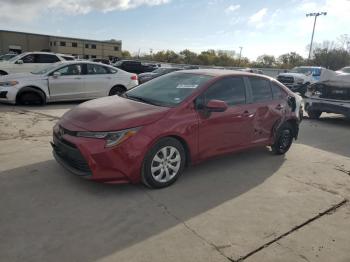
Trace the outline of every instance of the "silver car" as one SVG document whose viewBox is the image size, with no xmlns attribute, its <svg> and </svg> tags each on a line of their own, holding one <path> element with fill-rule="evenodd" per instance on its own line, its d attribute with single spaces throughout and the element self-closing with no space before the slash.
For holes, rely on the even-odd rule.
<svg viewBox="0 0 350 262">
<path fill-rule="evenodd" d="M 67 62 L 61 62 L 53 64 L 43 69 L 27 73 L 21 73 L 4 76 L 0 76 L 0 102 L 4 102 L 14 104 L 44 104 L 48 102 L 65 101 L 85 100 L 112 95 L 119 95 L 138 84 L 138 78 L 136 74 L 129 73 L 111 66 L 101 64 L 87 61 L 71 61 Z"/>
</svg>

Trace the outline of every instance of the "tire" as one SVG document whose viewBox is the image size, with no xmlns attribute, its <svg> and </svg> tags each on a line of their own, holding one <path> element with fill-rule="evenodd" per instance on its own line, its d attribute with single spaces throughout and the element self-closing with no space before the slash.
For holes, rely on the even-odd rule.
<svg viewBox="0 0 350 262">
<path fill-rule="evenodd" d="M 149 151 L 146 156 L 143 164 L 142 177 L 142 182 L 147 186 L 151 188 L 162 188 L 167 187 L 171 185 L 179 178 L 183 171 L 185 166 L 186 160 L 186 156 L 184 148 L 180 142 L 176 139 L 169 137 L 159 140 Z"/>
<path fill-rule="evenodd" d="M 0 76 L 8 75 L 9 74 L 3 71 L 0 71 Z"/>
<path fill-rule="evenodd" d="M 315 110 L 310 110 L 310 108 L 307 112 L 309 116 L 310 119 L 319 119 L 322 113 L 321 111 Z"/>
<path fill-rule="evenodd" d="M 126 88 L 122 86 L 116 86 L 112 88 L 109 93 L 109 96 L 117 95 L 119 96 L 126 92 Z"/>
<path fill-rule="evenodd" d="M 24 91 L 18 96 L 17 100 L 20 105 L 44 105 L 45 103 L 44 99 L 42 97 L 39 93 L 32 91 Z"/>
<path fill-rule="evenodd" d="M 294 136 L 293 131 L 293 127 L 288 123 L 284 123 L 279 129 L 277 133 L 275 143 L 271 146 L 273 154 L 280 155 L 285 154 L 290 148 L 293 142 Z"/>
</svg>

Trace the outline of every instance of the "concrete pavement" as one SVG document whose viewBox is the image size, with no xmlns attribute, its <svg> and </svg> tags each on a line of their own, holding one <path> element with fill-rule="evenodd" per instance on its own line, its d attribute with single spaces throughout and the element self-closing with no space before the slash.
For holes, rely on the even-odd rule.
<svg viewBox="0 0 350 262">
<path fill-rule="evenodd" d="M 59 116 L 76 104 L 68 103 L 35 108 L 0 105 L 0 257 L 0 261 L 198 261 L 259 261 L 350 261 L 350 205 L 346 203 L 326 214 L 318 215 L 337 206 L 350 198 L 350 136 L 350 122 L 336 116 L 328 115 L 320 121 L 305 120 L 302 124 L 300 138 L 285 156 L 275 156 L 267 149 L 261 148 L 219 158 L 188 169 L 178 182 L 171 187 L 160 190 L 150 190 L 140 185 L 107 185 L 94 183 L 77 178 L 66 171 L 53 160 L 49 143 L 53 126 Z"/>
</svg>

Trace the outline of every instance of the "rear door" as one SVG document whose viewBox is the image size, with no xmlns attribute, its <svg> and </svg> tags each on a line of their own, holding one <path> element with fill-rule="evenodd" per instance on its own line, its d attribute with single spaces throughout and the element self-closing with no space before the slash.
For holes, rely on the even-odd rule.
<svg viewBox="0 0 350 262">
<path fill-rule="evenodd" d="M 245 103 L 246 105 L 246 86 L 242 77 L 228 77 L 218 81 L 208 88 L 198 99 L 203 100 L 199 103 L 206 105 L 212 99 L 225 101 L 228 105 L 228 109 L 224 112 L 213 112 L 209 113 L 205 111 L 205 109 L 198 111 L 199 119 L 199 152 L 201 157 L 205 158 L 232 151 L 246 146 L 249 142 L 252 124 L 252 120 L 246 112 Z"/>
<path fill-rule="evenodd" d="M 65 100 L 84 99 L 85 87 L 83 72 L 83 64 L 72 64 L 63 67 L 50 74 L 49 79 L 48 77 L 50 95 L 51 99 L 55 101 Z M 54 76 L 53 73 L 58 72 L 61 74 L 58 76 Z"/>
<path fill-rule="evenodd" d="M 114 76 L 109 68 L 105 66 L 97 64 L 86 64 L 85 88 L 85 92 L 87 97 L 91 98 L 102 97 L 108 95 L 109 91 L 111 88 L 113 84 L 113 76 Z"/>
<path fill-rule="evenodd" d="M 271 84 L 269 79 L 257 77 L 248 77 L 250 89 L 251 97 L 251 111 L 254 116 L 253 125 L 252 140 L 251 138 L 253 144 L 268 143 L 273 133 L 273 129 L 278 122 L 282 121 L 283 115 L 286 105 L 282 101 L 278 99 L 274 100 L 272 92 Z"/>
</svg>

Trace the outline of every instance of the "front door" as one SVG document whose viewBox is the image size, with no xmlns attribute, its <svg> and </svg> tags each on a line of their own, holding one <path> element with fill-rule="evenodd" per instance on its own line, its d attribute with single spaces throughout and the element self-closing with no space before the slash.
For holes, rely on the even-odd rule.
<svg viewBox="0 0 350 262">
<path fill-rule="evenodd" d="M 231 152 L 243 148 L 249 144 L 252 122 L 252 117 L 246 106 L 246 88 L 245 83 L 242 77 L 227 77 L 216 82 L 205 91 L 198 99 L 202 100 L 202 102 L 205 106 L 210 100 L 221 100 L 226 102 L 229 108 L 224 112 L 213 112 L 209 113 L 204 109 L 198 110 L 199 118 L 199 153 L 202 159 L 228 152 Z"/>
<path fill-rule="evenodd" d="M 49 83 L 49 88 L 50 96 L 52 101 L 62 101 L 67 100 L 82 99 L 81 93 L 84 93 L 85 86 L 84 77 L 82 73 L 82 64 L 70 64 L 72 65 L 65 66 L 61 68 L 50 74 L 48 79 Z M 54 73 L 57 71 L 58 75 Z"/>
</svg>

